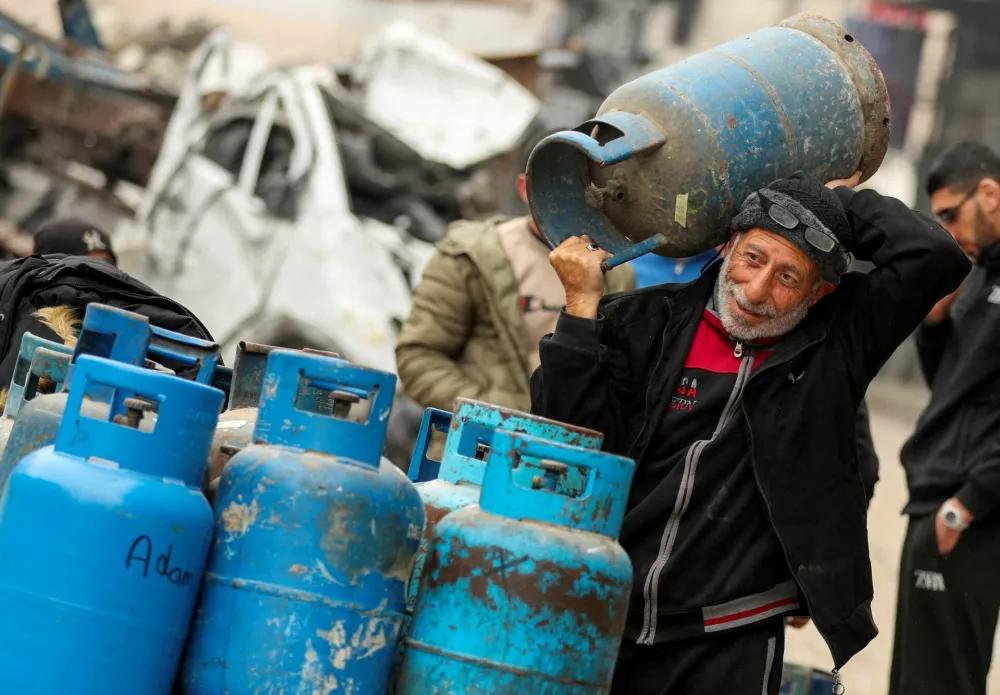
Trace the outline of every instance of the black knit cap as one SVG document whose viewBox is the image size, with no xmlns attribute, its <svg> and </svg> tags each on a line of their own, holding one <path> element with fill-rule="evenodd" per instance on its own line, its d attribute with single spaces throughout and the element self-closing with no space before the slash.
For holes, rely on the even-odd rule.
<svg viewBox="0 0 1000 695">
<path fill-rule="evenodd" d="M 113 250 L 111 238 L 107 233 L 94 224 L 79 218 L 68 217 L 50 220 L 42 224 L 35 233 L 33 253 L 38 255 L 55 254 L 62 254 L 76 256 L 85 256 L 95 252 L 103 252 L 108 254 L 117 265 L 117 257 Z"/>
<path fill-rule="evenodd" d="M 850 262 L 850 256 L 839 241 L 850 234 L 850 227 L 842 203 L 835 192 L 804 172 L 797 172 L 786 178 L 777 180 L 748 197 L 733 222 L 734 231 L 741 232 L 756 228 L 764 229 L 790 241 L 802 250 L 816 265 L 823 279 L 837 285 Z M 788 229 L 775 221 L 767 212 L 774 203 L 780 204 L 791 212 L 802 222 L 808 222 L 806 218 L 813 217 L 825 231 L 831 232 L 838 242 L 833 249 L 825 252 L 808 241 L 806 237 L 806 224 L 800 224 L 793 229 Z"/>
</svg>

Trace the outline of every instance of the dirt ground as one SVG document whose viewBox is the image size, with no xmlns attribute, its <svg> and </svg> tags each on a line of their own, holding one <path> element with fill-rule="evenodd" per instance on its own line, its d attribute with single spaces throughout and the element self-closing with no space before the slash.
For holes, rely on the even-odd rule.
<svg viewBox="0 0 1000 695">
<path fill-rule="evenodd" d="M 905 479 L 897 456 L 901 446 L 912 431 L 917 411 L 912 408 L 902 408 L 889 403 L 876 404 L 870 400 L 873 434 L 881 464 L 880 478 L 869 515 L 869 533 L 875 592 L 873 611 L 880 633 L 867 649 L 855 657 L 843 670 L 842 674 L 848 695 L 883 695 L 887 693 L 892 644 L 899 557 L 906 526 L 905 518 L 899 514 L 906 501 Z M 814 627 L 810 625 L 802 630 L 789 632 L 786 661 L 830 669 L 833 665 L 828 650 Z M 1000 695 L 1000 668 L 994 668 L 990 676 L 988 690 L 989 695 Z M 999 663 L 994 649 L 994 664 Z"/>
</svg>

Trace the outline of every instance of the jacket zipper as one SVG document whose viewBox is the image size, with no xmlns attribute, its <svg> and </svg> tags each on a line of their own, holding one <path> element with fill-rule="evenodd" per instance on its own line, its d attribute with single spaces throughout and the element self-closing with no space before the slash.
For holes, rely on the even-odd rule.
<svg viewBox="0 0 1000 695">
<path fill-rule="evenodd" d="M 744 350 L 743 341 L 736 341 L 733 353 L 734 358 L 741 360 L 733 390 L 710 439 L 697 441 L 688 448 L 685 457 L 685 466 L 672 513 L 663 529 L 658 556 L 648 571 L 643 591 L 644 603 L 644 615 L 643 628 L 637 640 L 641 644 L 653 645 L 656 636 L 658 612 L 658 589 L 660 576 L 670 556 L 678 534 L 680 522 L 691 501 L 698 462 L 704 449 L 717 438 L 741 407 L 742 393 L 751 374 L 754 357 L 754 348 Z"/>
</svg>

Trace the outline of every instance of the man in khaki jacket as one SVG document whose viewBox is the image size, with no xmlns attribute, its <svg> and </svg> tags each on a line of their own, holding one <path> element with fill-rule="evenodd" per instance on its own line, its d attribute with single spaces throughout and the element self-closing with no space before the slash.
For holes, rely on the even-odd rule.
<svg viewBox="0 0 1000 695">
<path fill-rule="evenodd" d="M 549 262 L 550 247 L 540 235 L 530 216 L 511 219 L 496 218 L 485 221 L 461 221 L 453 224 L 430 261 L 415 292 L 411 314 L 401 332 L 396 349 L 398 375 L 408 395 L 420 405 L 451 411 L 458 396 L 525 411 L 530 409 L 529 376 L 539 364 L 538 347 L 541 337 L 552 332 L 566 298 L 563 287 Z M 632 269 L 625 265 L 606 274 L 606 288 L 610 292 L 630 290 L 636 285 Z M 526 165 L 528 156 L 541 137 L 532 138 L 521 151 L 522 170 Z M 525 174 L 518 176 L 516 184 L 521 200 L 527 203 Z"/>
</svg>

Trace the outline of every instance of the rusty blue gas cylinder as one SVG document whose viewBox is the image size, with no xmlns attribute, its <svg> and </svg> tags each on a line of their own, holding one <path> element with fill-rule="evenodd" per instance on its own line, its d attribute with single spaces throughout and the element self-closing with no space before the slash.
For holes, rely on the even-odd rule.
<svg viewBox="0 0 1000 695">
<path fill-rule="evenodd" d="M 136 366 L 145 365 L 147 358 L 167 359 L 190 368 L 194 381 L 207 385 L 213 384 L 219 362 L 220 348 L 217 344 L 151 326 L 145 316 L 105 305 L 91 304 L 87 309 L 68 372 L 71 384 L 73 364 L 80 355 L 93 355 Z M 0 458 L 0 491 L 16 463 L 29 453 L 55 441 L 67 400 L 67 394 L 63 392 L 39 396 L 24 404 L 14 421 L 7 443 Z M 95 387 L 89 394 L 82 407 L 85 413 L 104 418 L 114 398 L 116 409 L 122 405 L 124 398 Z M 155 412 L 149 417 L 142 418 L 143 426 L 151 430 L 155 422 Z M 148 408 L 140 403 L 140 399 L 129 399 L 139 408 Z"/>
<path fill-rule="evenodd" d="M 40 379 L 46 379 L 52 382 L 56 390 L 60 389 L 66 377 L 66 367 L 73 352 L 72 348 L 53 341 L 38 337 L 29 332 L 25 332 L 22 337 L 20 348 L 17 356 L 0 423 L 0 455 L 6 447 L 15 419 L 24 403 L 35 398 Z M 38 350 L 44 350 L 37 363 L 33 361 Z"/>
<path fill-rule="evenodd" d="M 429 542 L 437 523 L 452 511 L 477 503 L 494 433 L 499 429 L 529 434 L 545 439 L 590 449 L 599 449 L 604 437 L 598 432 L 538 417 L 520 411 L 458 397 L 454 416 L 444 411 L 429 409 L 425 412 L 409 472 L 410 480 L 418 480 L 417 488 L 424 505 L 426 520 L 419 551 L 415 560 L 407 595 L 407 614 L 411 614 L 417 600 L 422 570 Z M 427 456 L 432 430 L 448 428 L 442 460 L 438 463 L 432 462 Z M 408 617 L 403 633 L 408 633 L 410 622 Z M 426 475 L 429 468 L 434 471 L 433 477 Z M 575 475 L 575 482 L 579 486 L 581 478 Z"/>
<path fill-rule="evenodd" d="M 0 501 L 0 669 L 4 693 L 83 695 L 102 693 L 165 695 L 169 694 L 187 636 L 211 539 L 213 514 L 199 487 L 222 399 L 221 391 L 153 371 L 84 355 L 75 365 L 64 415 L 55 443 L 25 457 L 14 470 Z M 96 390 L 109 389 L 123 396 L 125 403 L 135 397 L 153 405 L 158 417 L 155 431 L 143 431 L 125 406 L 113 406 L 101 419 L 83 414 L 85 399 Z"/>
<path fill-rule="evenodd" d="M 763 29 L 629 82 L 611 93 L 594 118 L 576 129 L 552 135 L 535 147 L 528 166 L 528 188 L 532 214 L 542 233 L 554 246 L 570 236 L 586 234 L 615 257 L 607 265 L 611 267 L 653 250 L 666 257 L 691 257 L 724 241 L 730 222 L 747 195 L 776 179 L 802 169 L 826 181 L 848 177 L 860 169 L 865 181 L 879 168 L 890 142 L 890 105 L 884 77 L 869 53 L 846 30 L 830 20 L 813 15 L 796 15 L 774 27 Z"/>
<path fill-rule="evenodd" d="M 443 411 L 429 411 L 422 424 L 422 429 L 409 471 L 410 477 L 420 479 L 427 460 L 426 453 L 431 438 L 423 435 L 432 428 L 447 424 L 449 429 L 437 478 L 416 484 L 424 507 L 426 519 L 420 551 L 415 561 L 407 599 L 408 613 L 416 602 L 426 549 L 437 523 L 452 511 L 478 503 L 494 433 L 498 430 L 529 434 L 547 440 L 590 449 L 599 449 L 604 437 L 598 432 L 538 417 L 519 411 L 458 397 L 454 417 Z"/>
<path fill-rule="evenodd" d="M 260 399 L 254 443 L 231 458 L 224 470 L 215 500 L 215 540 L 196 621 L 182 671 L 183 691 L 189 695 L 256 695 L 264 692 L 385 695 L 403 618 L 405 591 L 425 516 L 418 493 L 405 474 L 381 456 L 396 385 L 396 376 L 351 365 L 339 359 L 276 349 L 270 353 Z M 322 391 L 335 401 L 337 392 L 365 395 L 358 408 L 368 412 L 359 422 L 352 409 L 346 420 L 323 404 Z"/>
<path fill-rule="evenodd" d="M 424 575 L 397 687 L 397 695 L 522 695 L 529 692 L 550 695 L 597 695 L 608 692 L 624 629 L 632 577 L 631 563 L 618 541 L 635 464 L 631 459 L 500 430 L 495 433 L 478 504 L 451 513 L 437 524 L 425 565 Z M 573 467 L 586 472 L 585 488 L 577 497 L 560 493 L 558 482 Z"/>
</svg>

